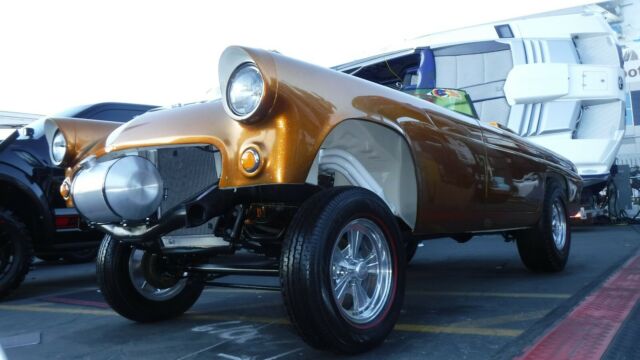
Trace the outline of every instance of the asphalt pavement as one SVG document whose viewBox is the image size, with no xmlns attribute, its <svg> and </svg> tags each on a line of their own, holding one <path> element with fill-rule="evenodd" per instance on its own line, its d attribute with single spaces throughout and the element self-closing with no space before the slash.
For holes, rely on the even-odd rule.
<svg viewBox="0 0 640 360">
<path fill-rule="evenodd" d="M 499 236 L 482 236 L 464 244 L 445 239 L 423 242 L 408 270 L 407 293 L 404 308 L 396 328 L 382 346 L 355 359 L 473 359 L 512 358 L 519 355 L 598 287 L 640 249 L 640 228 L 631 226 L 574 227 L 570 260 L 564 272 L 556 274 L 535 274 L 526 270 L 520 261 L 515 244 L 506 242 Z M 299 339 L 288 322 L 279 292 L 217 288 L 207 288 L 195 306 L 181 318 L 154 324 L 136 324 L 117 315 L 105 304 L 96 286 L 94 264 L 72 265 L 38 262 L 20 289 L 0 304 L 0 341 L 9 359 L 258 359 L 322 359 L 333 355 L 310 348 Z M 629 336 L 617 336 L 607 356 L 613 359 L 629 358 L 629 346 L 635 346 Z M 235 277 L 224 281 L 277 285 L 277 278 Z M 636 308 L 629 318 L 637 318 L 640 311 Z M 622 328 L 634 328 L 633 323 L 625 323 Z"/>
</svg>

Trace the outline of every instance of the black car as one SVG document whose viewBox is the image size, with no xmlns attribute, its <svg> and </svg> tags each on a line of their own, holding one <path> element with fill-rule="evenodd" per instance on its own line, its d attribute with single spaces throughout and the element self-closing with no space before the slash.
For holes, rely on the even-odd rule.
<svg viewBox="0 0 640 360">
<path fill-rule="evenodd" d="M 64 170 L 51 164 L 47 141 L 44 135 L 44 119 L 40 119 L 14 132 L 0 144 L 0 298 L 6 296 L 23 281 L 30 267 L 34 255 L 44 260 L 62 260 L 68 262 L 83 262 L 93 260 L 103 234 L 88 227 L 82 222 L 74 209 L 67 208 L 59 192 L 60 185 L 64 179 Z M 81 118 L 119 122 L 125 122 L 158 106 L 108 102 L 76 107 L 55 115 L 57 117 Z"/>
</svg>

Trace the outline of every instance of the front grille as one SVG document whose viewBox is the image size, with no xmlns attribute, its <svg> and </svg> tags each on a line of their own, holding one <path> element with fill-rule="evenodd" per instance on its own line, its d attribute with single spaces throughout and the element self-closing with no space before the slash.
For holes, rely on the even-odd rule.
<svg viewBox="0 0 640 360">
<path fill-rule="evenodd" d="M 163 180 L 165 189 L 165 196 L 160 206 L 160 217 L 165 212 L 182 203 L 193 198 L 218 182 L 218 176 L 216 170 L 216 150 L 208 146 L 202 147 L 189 147 L 158 149 L 156 163 Z M 216 218 L 198 227 L 177 230 L 166 235 L 203 235 L 212 233 Z"/>
</svg>

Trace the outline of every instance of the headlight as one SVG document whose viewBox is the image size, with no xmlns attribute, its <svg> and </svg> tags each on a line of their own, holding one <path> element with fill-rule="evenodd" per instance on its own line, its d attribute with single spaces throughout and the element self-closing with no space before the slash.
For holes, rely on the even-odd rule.
<svg viewBox="0 0 640 360">
<path fill-rule="evenodd" d="M 264 94 L 264 80 L 258 68 L 253 63 L 245 63 L 237 68 L 232 74 L 228 82 L 226 94 L 228 107 L 232 112 L 242 120 L 250 116 L 258 108 Z"/>
<path fill-rule="evenodd" d="M 66 154 L 67 149 L 67 145 L 66 140 L 63 134 L 58 130 L 57 130 L 54 135 L 52 143 L 51 148 L 52 159 L 55 165 L 61 164 Z"/>
</svg>

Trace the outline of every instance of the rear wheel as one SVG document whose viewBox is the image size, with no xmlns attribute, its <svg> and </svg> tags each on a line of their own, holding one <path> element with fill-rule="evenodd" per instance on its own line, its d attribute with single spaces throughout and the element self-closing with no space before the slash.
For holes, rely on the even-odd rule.
<svg viewBox="0 0 640 360">
<path fill-rule="evenodd" d="M 122 316 L 137 322 L 150 322 L 163 320 L 175 317 L 184 313 L 197 301 L 204 287 L 202 279 L 194 277 L 184 277 L 182 272 L 171 265 L 171 261 L 162 255 L 134 248 L 107 235 L 99 248 L 97 260 L 97 277 L 100 288 L 106 300 L 112 308 Z"/>
<path fill-rule="evenodd" d="M 24 224 L 9 211 L 0 208 L 0 298 L 7 296 L 10 292 L 14 290 L 23 282 L 33 260 L 33 250 L 31 240 Z"/>
<path fill-rule="evenodd" d="M 515 233 L 518 249 L 521 259 L 527 268 L 536 272 L 558 272 L 563 270 L 567 262 L 570 250 L 571 236 L 568 220 L 565 197 L 560 187 L 554 183 L 550 183 L 546 193 L 541 217 L 537 225 L 533 228 Z"/>
<path fill-rule="evenodd" d="M 305 341 L 315 347 L 343 353 L 359 353 L 370 349 L 383 341 L 395 325 L 402 305 L 404 293 L 405 249 L 397 222 L 383 201 L 376 195 L 365 189 L 349 187 L 339 187 L 320 192 L 309 199 L 299 210 L 292 221 L 285 237 L 280 267 L 283 297 L 290 318 L 295 328 Z"/>
</svg>

